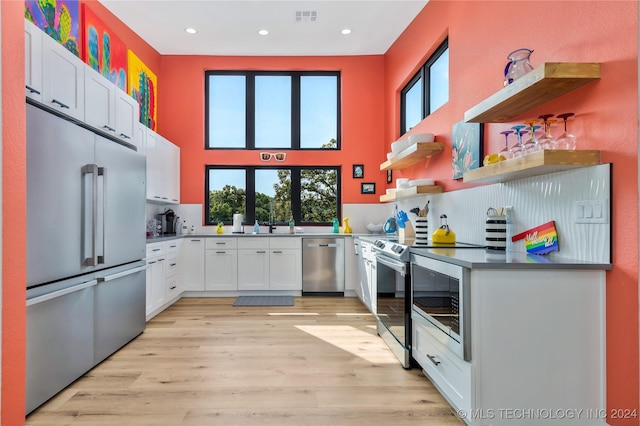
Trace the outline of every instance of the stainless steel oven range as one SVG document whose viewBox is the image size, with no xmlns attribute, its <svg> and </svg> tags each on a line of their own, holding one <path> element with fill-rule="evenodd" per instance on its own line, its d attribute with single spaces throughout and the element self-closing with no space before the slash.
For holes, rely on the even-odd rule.
<svg viewBox="0 0 640 426">
<path fill-rule="evenodd" d="M 414 362 L 411 357 L 411 284 L 409 260 L 410 256 L 410 247 L 405 244 L 400 244 L 392 240 L 379 239 L 374 242 L 373 247 L 376 258 L 376 267 L 377 289 L 375 296 L 377 307 L 376 315 L 377 321 L 377 332 L 400 361 L 404 369 L 409 369 Z"/>
<path fill-rule="evenodd" d="M 413 253 L 411 257 L 411 266 L 413 311 L 428 322 L 430 333 L 464 360 L 471 360 L 470 319 L 470 270 L 461 266 L 433 259 Z"/>
</svg>

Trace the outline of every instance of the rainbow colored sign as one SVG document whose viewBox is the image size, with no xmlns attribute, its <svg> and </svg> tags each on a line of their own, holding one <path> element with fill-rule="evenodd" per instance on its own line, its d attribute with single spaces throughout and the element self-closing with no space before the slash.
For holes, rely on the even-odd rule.
<svg viewBox="0 0 640 426">
<path fill-rule="evenodd" d="M 554 220 L 546 223 L 518 234 L 512 237 L 512 242 L 514 242 L 524 238 L 526 250 L 528 253 L 539 254 L 546 254 L 553 251 L 559 251 L 558 238 Z"/>
</svg>

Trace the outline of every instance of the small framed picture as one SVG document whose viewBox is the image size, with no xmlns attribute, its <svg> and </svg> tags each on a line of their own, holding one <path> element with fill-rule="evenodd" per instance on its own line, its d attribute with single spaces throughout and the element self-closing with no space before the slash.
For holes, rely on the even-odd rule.
<svg viewBox="0 0 640 426">
<path fill-rule="evenodd" d="M 362 183 L 361 186 L 361 193 L 364 194 L 375 194 L 375 183 Z"/>
<path fill-rule="evenodd" d="M 389 185 L 390 182 L 391 184 L 393 179 L 392 174 L 392 170 L 390 169 L 388 170 L 387 171 L 386 181 Z"/>
<path fill-rule="evenodd" d="M 364 165 L 360 164 L 354 164 L 353 167 L 353 178 L 363 178 L 364 176 Z"/>
</svg>

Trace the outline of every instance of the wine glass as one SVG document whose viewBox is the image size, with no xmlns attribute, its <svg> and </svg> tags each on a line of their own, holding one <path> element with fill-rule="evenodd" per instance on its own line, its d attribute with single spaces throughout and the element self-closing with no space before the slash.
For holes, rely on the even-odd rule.
<svg viewBox="0 0 640 426">
<path fill-rule="evenodd" d="M 567 131 L 567 121 L 568 117 L 574 116 L 574 113 L 564 113 L 556 116 L 564 120 L 564 132 L 557 138 L 556 142 L 558 149 L 571 150 L 576 150 L 576 137 L 572 134 Z"/>
<path fill-rule="evenodd" d="M 515 130 L 506 130 L 501 132 L 499 132 L 505 136 L 505 147 L 498 154 L 505 158 L 505 160 L 512 158 L 512 153 L 509 147 L 508 140 L 509 135 L 515 132 L 513 131 Z"/>
<path fill-rule="evenodd" d="M 538 120 L 529 120 L 524 123 L 529 127 L 530 137 L 524 144 L 525 153 L 528 154 L 539 150 L 539 144 L 535 134 L 536 130 L 540 128 L 540 126 L 534 124 L 538 123 Z"/>
<path fill-rule="evenodd" d="M 555 115 L 551 114 L 544 114 L 537 117 L 543 120 L 545 134 L 538 140 L 540 149 L 545 150 L 556 149 L 556 139 L 552 136 L 551 131 L 551 125 L 557 121 L 549 119 Z"/>
<path fill-rule="evenodd" d="M 525 125 L 517 125 L 512 127 L 513 130 L 515 130 L 517 142 L 512 146 L 510 150 L 511 152 L 512 158 L 516 158 L 525 154 L 525 150 L 522 141 L 522 135 L 527 131 L 522 132 L 522 129 L 526 127 Z"/>
</svg>

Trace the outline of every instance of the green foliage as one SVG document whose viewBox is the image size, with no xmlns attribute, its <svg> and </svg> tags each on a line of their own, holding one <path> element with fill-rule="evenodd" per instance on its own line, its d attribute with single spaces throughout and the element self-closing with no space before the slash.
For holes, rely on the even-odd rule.
<svg viewBox="0 0 640 426">
<path fill-rule="evenodd" d="M 240 189 L 234 186 L 225 185 L 222 190 L 216 191 L 210 191 L 209 196 L 209 218 L 211 223 L 216 223 L 221 221 L 228 222 L 232 222 L 233 214 L 238 213 L 245 214 L 246 206 L 246 194 L 244 189 Z"/>
</svg>

